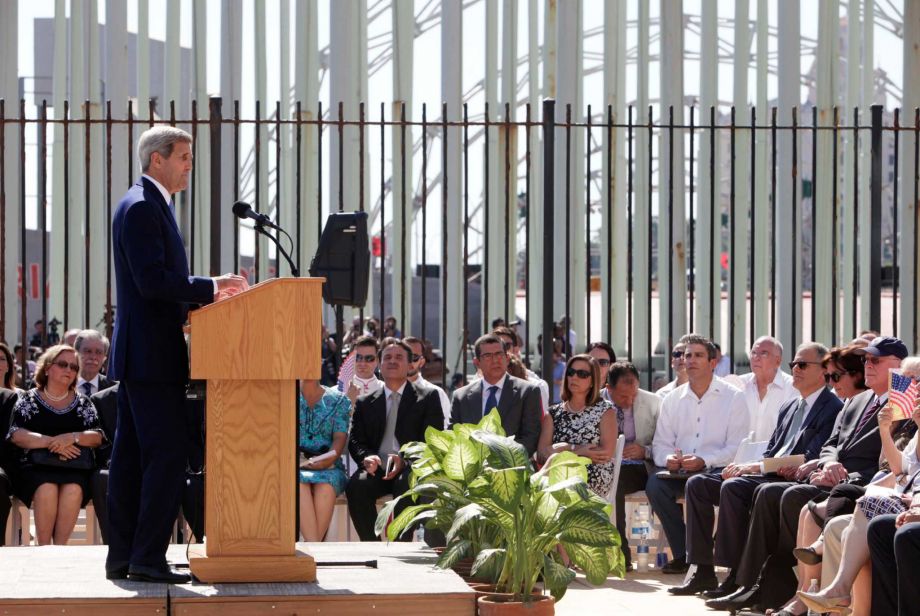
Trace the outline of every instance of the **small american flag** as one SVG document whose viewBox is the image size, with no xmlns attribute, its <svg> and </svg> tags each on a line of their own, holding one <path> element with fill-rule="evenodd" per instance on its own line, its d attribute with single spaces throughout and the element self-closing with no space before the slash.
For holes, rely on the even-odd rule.
<svg viewBox="0 0 920 616">
<path fill-rule="evenodd" d="M 889 393 L 888 404 L 893 410 L 892 420 L 896 421 L 911 418 L 916 404 L 918 389 L 918 383 L 912 378 L 904 375 L 898 370 L 891 370 L 889 377 Z"/>
<path fill-rule="evenodd" d="M 346 358 L 341 365 L 337 379 L 337 386 L 340 392 L 346 393 L 351 382 L 355 375 L 355 351 L 352 351 Z"/>
</svg>

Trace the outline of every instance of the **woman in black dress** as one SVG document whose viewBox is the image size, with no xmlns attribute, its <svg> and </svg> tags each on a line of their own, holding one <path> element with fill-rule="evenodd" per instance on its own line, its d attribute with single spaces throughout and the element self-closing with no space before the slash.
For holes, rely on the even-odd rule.
<svg viewBox="0 0 920 616">
<path fill-rule="evenodd" d="M 39 359 L 35 376 L 36 387 L 22 393 L 13 411 L 12 424 L 6 438 L 23 450 L 23 459 L 14 481 L 14 494 L 34 511 L 38 545 L 66 544 L 73 530 L 80 510 L 90 499 L 90 478 L 93 470 L 80 462 L 104 441 L 97 413 L 90 399 L 74 390 L 79 371 L 78 356 L 74 348 L 66 345 L 56 345 L 46 350 Z M 68 461 L 62 465 L 48 465 L 47 457 Z"/>
</svg>

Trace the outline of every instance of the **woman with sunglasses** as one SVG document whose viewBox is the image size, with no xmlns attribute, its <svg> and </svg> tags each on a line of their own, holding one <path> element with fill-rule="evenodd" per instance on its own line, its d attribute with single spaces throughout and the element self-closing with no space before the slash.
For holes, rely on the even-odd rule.
<svg viewBox="0 0 920 616">
<path fill-rule="evenodd" d="M 588 487 L 599 496 L 606 497 L 614 479 L 614 464 L 613 457 L 618 433 L 616 416 L 610 404 L 600 398 L 597 384 L 600 380 L 600 369 L 593 357 L 586 354 L 572 356 L 566 364 L 562 387 L 562 402 L 550 407 L 548 413 L 543 416 L 540 439 L 538 445 L 538 458 L 542 463 L 552 454 L 562 451 L 570 451 L 593 460 L 588 466 Z"/>
<path fill-rule="evenodd" d="M 844 401 L 866 390 L 862 356 L 854 352 L 859 348 L 855 344 L 844 347 L 831 349 L 822 361 L 825 372 L 825 380 L 828 386 L 832 387 L 839 398 Z"/>
<path fill-rule="evenodd" d="M 24 452 L 14 481 L 14 494 L 25 504 L 34 509 L 38 545 L 66 544 L 73 530 L 80 510 L 90 499 L 90 479 L 94 469 L 92 450 L 102 444 L 103 436 L 96 410 L 88 397 L 76 391 L 75 387 L 80 370 L 78 355 L 74 348 L 66 345 L 56 345 L 46 350 L 38 359 L 35 380 L 36 387 L 22 393 L 13 411 L 12 423 L 6 438 Z"/>
</svg>

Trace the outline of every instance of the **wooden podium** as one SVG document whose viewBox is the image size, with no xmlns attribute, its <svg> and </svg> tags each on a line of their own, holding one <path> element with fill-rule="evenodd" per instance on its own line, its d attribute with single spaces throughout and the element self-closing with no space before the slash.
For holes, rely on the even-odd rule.
<svg viewBox="0 0 920 616">
<path fill-rule="evenodd" d="M 205 545 L 192 550 L 189 563 L 192 573 L 203 582 L 315 582 L 316 568 L 313 557 L 295 550 L 296 465 L 297 447 L 296 379 L 321 378 L 322 278 L 287 278 L 269 280 L 233 297 L 191 312 L 191 378 L 207 380 L 206 443 Z"/>
</svg>

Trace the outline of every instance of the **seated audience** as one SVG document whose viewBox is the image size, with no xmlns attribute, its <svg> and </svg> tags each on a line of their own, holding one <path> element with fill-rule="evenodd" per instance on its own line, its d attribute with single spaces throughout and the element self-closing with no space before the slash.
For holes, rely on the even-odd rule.
<svg viewBox="0 0 920 616">
<path fill-rule="evenodd" d="M 711 341 L 702 336 L 692 334 L 683 337 L 686 370 L 689 380 L 666 396 L 662 403 L 652 447 L 656 473 L 650 475 L 645 489 L 652 507 L 660 519 L 674 558 L 662 568 L 664 573 L 684 573 L 687 569 L 685 542 L 686 529 L 681 505 L 675 501 L 684 495 L 685 481 L 689 474 L 706 470 L 719 471 L 733 460 L 740 442 L 748 433 L 749 415 L 742 392 L 713 374 L 716 353 Z M 657 473 L 665 470 L 673 473 L 667 477 L 659 477 Z"/>
<path fill-rule="evenodd" d="M 533 385 L 507 373 L 508 355 L 503 342 L 496 336 L 488 334 L 475 341 L 473 363 L 482 374 L 482 378 L 454 392 L 452 400 L 451 423 L 477 423 L 494 408 L 498 410 L 506 434 L 522 444 L 530 456 L 536 451 L 541 431 L 541 417 L 542 413 L 539 390 Z"/>
<path fill-rule="evenodd" d="M 341 455 L 345 449 L 351 414 L 351 404 L 345 395 L 334 389 L 323 386 L 317 380 L 303 380 L 301 384 L 298 400 L 299 448 L 301 456 L 299 476 L 300 490 L 300 530 L 306 542 L 318 542 L 323 540 L 328 529 L 337 496 L 344 491 L 348 479 Z"/>
<path fill-rule="evenodd" d="M 500 338 L 505 344 L 506 351 L 508 351 L 510 357 L 514 357 L 521 360 L 521 355 L 522 341 L 518 333 L 512 328 L 508 326 L 500 326 L 493 329 L 492 333 Z M 539 388 L 541 400 L 541 410 L 545 413 L 549 406 L 549 387 L 545 380 L 540 378 L 536 373 L 531 370 L 521 361 L 521 364 L 526 375 L 521 377 L 516 374 L 514 375 L 527 381 Z"/>
<path fill-rule="evenodd" d="M 916 567 L 920 559 L 920 496 L 915 494 L 906 511 L 898 514 L 879 515 L 873 518 L 867 529 L 872 574 L 871 597 L 871 614 L 876 615 L 903 614 L 916 614 L 920 605 L 920 586 L 916 579 Z"/>
<path fill-rule="evenodd" d="M 13 411 L 13 417 L 7 438 L 23 451 L 23 458 L 17 471 L 14 492 L 21 501 L 34 509 L 36 532 L 39 545 L 66 544 L 73 530 L 80 510 L 90 499 L 90 479 L 93 468 L 92 450 L 102 444 L 103 438 L 96 410 L 89 398 L 74 390 L 80 368 L 75 348 L 57 344 L 44 352 L 39 359 L 35 376 L 36 387 L 22 394 Z"/>
<path fill-rule="evenodd" d="M 707 599 L 729 595 L 737 589 L 734 571 L 740 560 L 748 530 L 749 512 L 755 491 L 762 484 L 781 481 L 793 476 L 798 466 L 789 466 L 769 475 L 763 474 L 763 462 L 728 464 L 722 472 L 697 475 L 688 480 L 686 490 L 688 562 L 697 565 L 696 572 L 686 584 L 669 589 L 672 594 L 687 595 L 702 592 Z M 802 454 L 807 460 L 815 459 L 831 432 L 842 403 L 826 386 L 820 362 L 827 349 L 818 343 L 805 343 L 798 348 L 793 363 L 793 382 L 799 396 L 786 402 L 780 410 L 778 423 L 763 454 L 763 459 Z M 730 568 L 729 576 L 719 586 L 714 571 L 714 565 Z M 716 505 L 718 509 L 717 533 L 713 539 L 713 529 Z"/>
<path fill-rule="evenodd" d="M 740 377 L 744 384 L 743 391 L 750 415 L 750 429 L 753 433 L 753 442 L 769 441 L 776 428 L 780 408 L 788 401 L 799 397 L 799 391 L 793 386 L 793 377 L 783 372 L 780 368 L 783 357 L 783 347 L 779 340 L 769 336 L 763 336 L 754 341 L 749 354 L 751 372 Z M 826 349 L 822 346 L 822 352 L 817 358 L 817 367 Z M 814 371 L 819 381 L 822 376 L 822 371 L 818 369 Z"/>
<path fill-rule="evenodd" d="M 94 329 L 81 330 L 76 339 L 74 347 L 77 351 L 80 357 L 81 372 L 77 382 L 77 390 L 88 397 L 115 384 L 114 380 L 108 378 L 100 372 L 105 367 L 109 346 L 109 339 Z"/>
<path fill-rule="evenodd" d="M 381 374 L 384 380 L 383 388 L 358 398 L 354 411 L 352 428 L 348 443 L 349 452 L 359 467 L 351 477 L 346 488 L 350 516 L 361 541 L 378 541 L 374 529 L 376 518 L 376 499 L 388 493 L 398 497 L 408 489 L 409 467 L 399 452 L 402 445 L 414 441 L 423 441 L 426 427 L 443 428 L 443 417 L 438 396 L 434 390 L 417 387 L 408 381 L 411 348 L 400 340 L 388 338 L 382 341 L 380 354 Z M 404 500 L 396 507 L 395 516 L 409 503 Z"/>
<path fill-rule="evenodd" d="M 77 337 L 82 330 L 83 329 L 77 328 L 72 328 L 65 331 L 61 344 L 72 346 L 74 345 Z"/>
<path fill-rule="evenodd" d="M 606 497 L 613 483 L 615 467 L 613 459 L 618 434 L 616 414 L 611 405 L 600 398 L 596 382 L 600 379 L 601 371 L 591 355 L 581 354 L 571 357 L 567 363 L 563 386 L 562 403 L 550 407 L 548 413 L 542 417 L 542 426 L 538 448 L 538 459 L 543 463 L 553 454 L 560 451 L 570 451 L 590 459 L 588 467 L 588 486 L 597 496 Z"/>
<path fill-rule="evenodd" d="M 377 368 L 379 347 L 377 339 L 371 336 L 362 336 L 355 343 L 354 349 L 355 357 L 355 374 L 347 390 L 347 395 L 353 407 L 357 398 L 380 390 L 383 386 L 383 381 L 377 378 L 375 372 Z"/>
<path fill-rule="evenodd" d="M 11 501 L 13 494 L 13 478 L 17 455 L 17 449 L 4 438 L 0 443 L 0 529 L 5 529 L 11 508 Z M 5 435 L 8 431 L 10 426 L 14 407 L 18 399 L 18 395 L 11 388 L 3 387 L 0 390 L 0 433 Z M 0 546 L 4 546 L 6 533 L 0 530 Z"/>
<path fill-rule="evenodd" d="M 615 504 L 617 529 L 621 536 L 621 548 L 624 554 L 627 571 L 631 570 L 631 556 L 626 529 L 626 517 L 625 498 L 627 494 L 644 490 L 648 479 L 648 469 L 652 467 L 652 444 L 662 399 L 652 393 L 639 388 L 639 372 L 631 362 L 617 361 L 610 365 L 606 373 L 606 386 L 602 391 L 608 401 L 613 405 L 617 421 L 618 437 L 621 433 L 625 438 Z"/>
<path fill-rule="evenodd" d="M 670 365 L 675 376 L 674 380 L 661 387 L 654 392 L 663 398 L 678 387 L 684 384 L 688 381 L 684 357 L 685 345 L 681 339 L 673 348 L 671 352 Z"/>
<path fill-rule="evenodd" d="M 849 400 L 841 411 L 836 426 L 817 459 L 804 464 L 795 472 L 795 481 L 764 484 L 756 490 L 748 536 L 737 573 L 738 591 L 725 597 L 707 601 L 707 606 L 717 609 L 738 610 L 756 604 L 773 606 L 785 603 L 795 593 L 797 582 L 792 567 L 800 510 L 810 500 L 827 494 L 841 482 L 866 485 L 878 471 L 881 443 L 876 416 L 887 400 L 889 368 L 898 368 L 908 349 L 897 338 L 879 337 L 859 352 L 865 353 L 865 382 L 872 389 Z"/>
<path fill-rule="evenodd" d="M 601 370 L 602 374 L 606 374 L 609 366 L 617 360 L 615 352 L 611 346 L 605 342 L 600 341 L 589 344 L 585 352 L 593 358 L 594 358 Z M 604 388 L 604 383 L 602 382 L 598 384 L 602 392 Z"/>
</svg>

